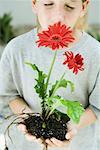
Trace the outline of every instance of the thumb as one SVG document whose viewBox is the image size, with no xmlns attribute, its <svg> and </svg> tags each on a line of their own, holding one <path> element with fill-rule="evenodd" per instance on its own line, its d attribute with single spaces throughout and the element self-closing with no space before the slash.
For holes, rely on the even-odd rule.
<svg viewBox="0 0 100 150">
<path fill-rule="evenodd" d="M 24 133 L 26 133 L 27 132 L 26 127 L 24 124 L 19 124 L 17 127 L 18 129 Z"/>
<path fill-rule="evenodd" d="M 70 139 L 77 134 L 77 129 L 73 129 L 67 133 L 65 137 L 68 141 Z"/>
</svg>

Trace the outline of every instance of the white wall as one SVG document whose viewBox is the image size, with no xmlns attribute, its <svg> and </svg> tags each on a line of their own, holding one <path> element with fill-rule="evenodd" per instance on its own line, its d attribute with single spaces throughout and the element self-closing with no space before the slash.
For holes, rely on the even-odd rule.
<svg viewBox="0 0 100 150">
<path fill-rule="evenodd" d="M 0 17 L 3 13 L 7 12 L 11 12 L 13 17 L 13 21 L 12 24 L 16 26 L 18 25 L 27 24 L 34 24 L 35 19 L 33 18 L 35 17 L 32 11 L 31 2 L 31 0 L 0 0 Z M 91 3 L 89 9 L 89 24 L 100 24 L 100 0 L 91 0 Z"/>
<path fill-rule="evenodd" d="M 0 16 L 4 14 L 6 12 L 11 12 L 12 18 L 13 16 L 13 20 L 12 24 L 16 26 L 18 25 L 27 24 L 34 24 L 34 17 L 35 17 L 33 12 L 32 11 L 31 0 L 0 0 Z"/>
<path fill-rule="evenodd" d="M 100 24 L 100 0 L 90 0 L 89 11 L 89 24 Z"/>
</svg>

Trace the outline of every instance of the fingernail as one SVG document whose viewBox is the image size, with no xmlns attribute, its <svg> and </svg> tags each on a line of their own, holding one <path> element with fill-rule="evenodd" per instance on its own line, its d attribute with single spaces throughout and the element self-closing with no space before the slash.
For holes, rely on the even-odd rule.
<svg viewBox="0 0 100 150">
<path fill-rule="evenodd" d="M 33 136 L 34 137 L 32 137 L 34 141 L 35 139 L 37 138 Z"/>
<path fill-rule="evenodd" d="M 54 139 L 55 138 L 51 138 L 52 142 Z"/>
<path fill-rule="evenodd" d="M 43 143 L 42 145 L 41 143 L 41 147 L 44 147 Z"/>
<path fill-rule="evenodd" d="M 68 133 L 66 136 L 66 139 L 69 139 L 70 137 L 70 135 Z"/>
</svg>

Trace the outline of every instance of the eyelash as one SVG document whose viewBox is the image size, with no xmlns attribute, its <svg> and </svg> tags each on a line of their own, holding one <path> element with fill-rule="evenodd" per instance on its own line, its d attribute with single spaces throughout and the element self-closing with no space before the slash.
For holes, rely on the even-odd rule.
<svg viewBox="0 0 100 150">
<path fill-rule="evenodd" d="M 64 5 L 71 10 L 75 9 L 75 8 L 68 5 Z M 46 7 L 51 6 L 55 3 L 50 3 L 48 4 L 44 4 Z"/>
<path fill-rule="evenodd" d="M 64 5 L 71 10 L 74 10 L 75 8 L 68 5 Z"/>
<path fill-rule="evenodd" d="M 48 4 L 43 4 L 46 6 L 50 6 L 54 4 L 52 3 Z"/>
</svg>

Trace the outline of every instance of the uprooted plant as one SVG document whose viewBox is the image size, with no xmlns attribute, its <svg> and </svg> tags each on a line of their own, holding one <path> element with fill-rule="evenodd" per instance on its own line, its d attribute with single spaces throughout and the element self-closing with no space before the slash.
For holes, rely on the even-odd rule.
<svg viewBox="0 0 100 150">
<path fill-rule="evenodd" d="M 26 65 L 30 66 L 33 70 L 33 71 L 37 73 L 38 77 L 35 79 L 36 83 L 34 87 L 36 92 L 41 100 L 41 104 L 42 112 L 40 113 L 29 113 L 26 118 L 23 118 L 23 121 L 19 121 L 15 122 L 22 116 L 20 116 L 14 120 L 11 124 L 18 124 L 20 123 L 25 125 L 27 129 L 27 132 L 38 138 L 42 138 L 44 145 L 44 149 L 47 149 L 47 144 L 45 143 L 45 139 L 54 137 L 60 140 L 65 140 L 65 136 L 67 132 L 67 122 L 71 119 L 74 123 L 79 123 L 80 119 L 81 116 L 84 111 L 84 109 L 78 100 L 77 101 L 72 99 L 71 100 L 66 98 L 66 99 L 61 96 L 57 94 L 56 94 L 58 89 L 63 88 L 67 89 L 67 86 L 70 86 L 72 93 L 74 90 L 74 84 L 70 81 L 65 79 L 66 70 L 64 73 L 63 73 L 59 80 L 55 81 L 55 82 L 50 88 L 49 83 L 49 82 L 53 67 L 57 56 L 57 52 L 60 46 L 61 47 L 67 47 L 69 43 L 74 41 L 74 39 L 72 36 L 72 30 L 64 25 L 63 25 L 59 22 L 51 26 L 49 26 L 48 30 L 38 34 L 39 38 L 38 42 L 37 40 L 38 46 L 52 47 L 50 48 L 54 51 L 55 51 L 54 57 L 52 61 L 48 75 L 39 69 L 37 65 L 29 62 L 25 62 Z M 75 58 L 73 53 L 69 51 L 68 51 L 63 54 L 67 57 L 63 64 L 65 65 L 68 64 L 68 69 L 73 69 L 73 73 L 77 74 L 80 69 L 80 71 L 84 70 L 83 65 L 83 59 L 81 55 L 79 54 L 75 55 Z M 63 113 L 57 108 L 62 107 L 67 111 Z"/>
</svg>

